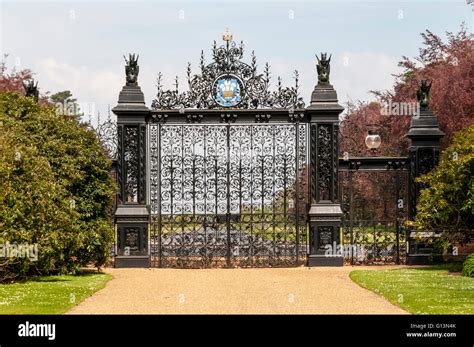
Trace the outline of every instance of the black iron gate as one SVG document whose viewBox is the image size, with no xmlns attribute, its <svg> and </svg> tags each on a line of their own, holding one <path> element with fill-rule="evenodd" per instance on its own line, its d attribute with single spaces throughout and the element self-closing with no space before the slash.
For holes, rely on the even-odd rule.
<svg viewBox="0 0 474 347">
<path fill-rule="evenodd" d="M 344 245 L 351 245 L 351 247 L 346 247 L 344 257 L 347 262 L 353 264 L 396 264 L 405 263 L 406 257 L 406 233 L 405 228 L 394 220 L 361 220 L 359 219 L 351 221 L 349 216 L 345 216 L 342 223 L 343 233 L 343 241 Z"/>
<path fill-rule="evenodd" d="M 150 151 L 150 203 L 152 216 L 150 244 L 152 265 L 160 267 L 279 266 L 300 265 L 304 263 L 307 251 L 307 124 L 294 123 L 242 124 L 153 124 L 149 124 Z"/>
<path fill-rule="evenodd" d="M 421 188 L 415 179 L 437 165 L 440 139 L 443 135 L 437 126 L 436 118 L 428 108 L 429 88 L 424 81 L 417 94 L 420 105 L 420 117 L 413 117 L 407 136 L 412 140 L 409 157 L 384 157 L 338 158 L 340 115 L 344 108 L 338 104 L 336 91 L 330 83 L 330 56 L 323 52 L 317 59 L 317 83 L 311 95 L 310 104 L 307 108 L 299 94 L 299 73 L 294 71 L 294 87 L 284 87 L 279 77 L 274 91 L 270 91 L 270 69 L 268 64 L 258 73 L 256 56 L 253 51 L 249 63 L 243 62 L 244 44 L 234 42 L 231 33 L 227 31 L 223 34 L 224 45 L 212 45 L 212 61 L 206 65 L 203 52 L 199 62 L 199 73 L 192 75 L 190 63 L 187 69 L 187 91 L 180 92 L 177 77 L 173 89 L 165 90 L 161 83 L 161 73 L 157 79 L 157 94 L 149 109 L 145 104 L 145 98 L 138 83 L 138 55 L 130 54 L 125 67 L 126 81 L 113 112 L 117 115 L 117 150 L 116 171 L 118 183 L 117 206 L 114 217 L 117 228 L 117 250 L 115 261 L 116 267 L 147 267 L 151 265 L 167 267 L 260 266 L 298 265 L 306 262 L 308 266 L 339 266 L 343 264 L 343 255 L 328 251 L 341 246 L 342 213 L 338 171 L 392 170 L 409 172 L 409 200 L 404 203 L 411 219 L 416 215 L 416 200 Z M 354 244 L 354 219 L 351 219 L 352 240 Z M 400 245 L 400 228 L 395 239 Z M 397 216 L 395 228 L 401 223 Z M 376 136 L 369 133 L 368 140 Z"/>
<path fill-rule="evenodd" d="M 406 160 L 398 158 L 385 158 L 381 160 L 370 158 L 356 158 L 344 163 L 340 173 L 341 178 L 342 204 L 344 215 L 342 221 L 342 237 L 344 246 L 343 250 L 345 261 L 351 264 L 400 264 L 406 261 L 406 231 L 405 222 L 407 218 L 408 196 L 408 169 Z M 377 185 L 384 194 L 380 195 L 373 189 Z M 355 188 L 353 174 L 358 176 L 358 183 Z M 372 193 L 364 195 L 364 191 Z"/>
</svg>

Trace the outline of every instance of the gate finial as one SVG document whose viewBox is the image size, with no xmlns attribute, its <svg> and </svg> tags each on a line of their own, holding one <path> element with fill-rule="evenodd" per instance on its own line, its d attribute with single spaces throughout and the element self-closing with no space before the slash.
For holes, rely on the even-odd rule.
<svg viewBox="0 0 474 347">
<path fill-rule="evenodd" d="M 421 84 L 417 92 L 417 99 L 419 103 L 420 107 L 420 109 L 428 109 L 429 107 L 430 94 L 430 90 L 432 83 L 427 84 L 427 80 L 421 80 Z"/>
<path fill-rule="evenodd" d="M 135 56 L 135 54 L 129 54 L 129 59 L 127 59 L 124 55 L 124 57 L 126 64 L 125 68 L 126 76 L 126 81 L 127 85 L 137 85 L 137 80 L 139 72 L 138 59 L 139 55 Z"/>
<path fill-rule="evenodd" d="M 30 79 L 32 80 L 24 81 L 23 80 L 23 85 L 25 92 L 25 96 L 28 97 L 33 97 L 35 101 L 38 101 L 39 97 L 39 91 L 37 86 L 38 84 L 38 82 L 35 83 L 34 79 Z"/>
<path fill-rule="evenodd" d="M 223 40 L 228 42 L 232 41 L 233 37 L 232 33 L 231 33 L 229 28 L 227 27 L 224 32 L 223 35 Z"/>
<path fill-rule="evenodd" d="M 330 67 L 330 63 L 332 55 L 329 56 L 329 59 L 327 59 L 327 53 L 321 53 L 321 59 L 316 55 L 317 60 L 318 62 L 317 66 L 318 78 L 318 83 L 327 84 L 329 83 Z"/>
</svg>

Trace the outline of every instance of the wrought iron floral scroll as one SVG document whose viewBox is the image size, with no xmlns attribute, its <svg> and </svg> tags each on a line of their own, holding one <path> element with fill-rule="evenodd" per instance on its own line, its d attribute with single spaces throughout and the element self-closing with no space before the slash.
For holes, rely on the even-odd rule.
<svg viewBox="0 0 474 347">
<path fill-rule="evenodd" d="M 189 90 L 185 92 L 179 92 L 178 81 L 176 77 L 174 90 L 164 90 L 162 84 L 162 74 L 158 73 L 157 86 L 158 90 L 156 99 L 152 103 L 152 109 L 158 110 L 163 109 L 182 109 L 186 108 L 207 109 L 214 109 L 224 107 L 217 103 L 213 95 L 216 79 L 220 76 L 233 75 L 242 82 L 242 100 L 235 108 L 251 109 L 264 108 L 304 108 L 304 103 L 298 92 L 299 86 L 299 75 L 297 71 L 294 72 L 295 85 L 291 87 L 283 87 L 281 79 L 279 76 L 276 91 L 270 91 L 270 65 L 266 63 L 263 73 L 257 73 L 257 60 L 254 52 L 252 52 L 250 65 L 242 61 L 244 50 L 243 41 L 238 45 L 233 41 L 229 41 L 217 48 L 215 40 L 212 50 L 213 63 L 205 65 L 204 52 L 201 52 L 200 67 L 200 73 L 192 75 L 191 70 L 191 64 L 188 62 L 187 79 Z"/>
<path fill-rule="evenodd" d="M 117 125 L 116 121 L 112 120 L 110 113 L 107 118 L 104 122 L 101 122 L 99 118 L 97 126 L 93 127 L 90 121 L 89 122 L 95 131 L 100 142 L 107 154 L 110 159 L 117 159 Z"/>
</svg>

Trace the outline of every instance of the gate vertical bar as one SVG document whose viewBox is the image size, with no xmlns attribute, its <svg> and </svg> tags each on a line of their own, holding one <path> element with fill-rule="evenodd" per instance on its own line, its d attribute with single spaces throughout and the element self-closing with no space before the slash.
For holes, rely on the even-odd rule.
<svg viewBox="0 0 474 347">
<path fill-rule="evenodd" d="M 147 117 L 146 122 L 144 129 L 145 130 L 144 143 L 143 145 L 145 153 L 144 158 L 144 165 L 145 163 L 144 171 L 145 175 L 144 182 L 145 202 L 148 207 L 150 214 L 149 222 L 147 230 L 147 247 L 149 259 L 149 267 L 154 266 L 154 260 L 152 256 L 152 247 L 151 247 L 153 223 L 151 213 L 150 190 L 150 165 L 146 165 L 150 162 L 150 125 L 148 121 L 150 117 Z"/>
<path fill-rule="evenodd" d="M 276 148 L 276 143 L 275 139 L 276 133 L 276 125 L 270 125 L 272 136 L 272 150 L 271 154 L 272 160 L 272 194 L 273 198 L 272 201 L 272 233 L 273 245 L 274 261 L 278 260 L 277 259 L 277 241 L 276 232 L 277 228 L 276 224 L 275 201 L 275 181 L 274 183 L 276 173 L 275 162 Z M 288 241 L 287 238 L 287 232 L 288 231 L 284 230 L 284 238 L 285 246 Z"/>
<path fill-rule="evenodd" d="M 185 156 L 185 144 L 184 139 L 185 127 L 184 125 L 180 127 L 180 133 L 181 137 L 180 144 L 181 153 L 180 164 L 180 195 L 181 215 L 180 213 L 181 233 L 183 237 L 183 248 L 186 249 L 186 245 L 184 244 L 187 239 L 185 236 L 186 235 L 185 230 L 185 203 L 184 199 L 185 193 L 186 172 L 185 161 L 186 161 Z M 186 258 L 185 263 L 189 263 L 189 252 L 184 252 L 184 257 Z"/>
<path fill-rule="evenodd" d="M 226 213 L 226 221 L 227 241 L 226 264 L 229 269 L 231 266 L 231 243 L 230 208 L 230 126 L 229 122 L 226 126 L 226 139 L 227 143 L 226 178 L 226 182 L 227 186 L 226 195 L 226 200 L 227 198 L 226 205 L 227 210 Z"/>
<path fill-rule="evenodd" d="M 208 219 L 207 212 L 208 208 L 207 203 L 208 184 L 207 175 L 208 174 L 207 169 L 207 156 L 208 158 L 207 149 L 207 136 L 206 138 L 207 130 L 207 126 L 203 126 L 203 188 L 204 192 L 203 201 L 204 214 L 203 221 L 203 225 L 204 237 L 207 244 L 208 236 L 209 238 L 208 231 Z M 206 261 L 209 261 L 209 249 L 207 248 L 205 253 Z"/>
<path fill-rule="evenodd" d="M 300 192 L 299 187 L 301 183 L 300 181 L 300 177 L 299 173 L 300 169 L 299 164 L 299 154 L 300 156 L 299 149 L 300 151 L 299 144 L 299 138 L 300 128 L 299 117 L 296 118 L 295 127 L 296 136 L 295 143 L 295 164 L 296 168 L 295 179 L 295 199 L 296 197 L 295 206 L 295 218 L 296 238 L 295 242 L 296 252 L 295 264 L 296 266 L 299 262 L 300 243 L 299 241 L 300 235 L 299 210 Z"/>
<path fill-rule="evenodd" d="M 161 147 L 162 137 L 161 135 L 162 125 L 158 123 L 157 136 L 158 136 L 157 143 L 158 152 L 157 175 L 158 175 L 157 179 L 158 183 L 157 210 L 157 219 L 158 223 L 157 227 L 158 229 L 157 238 L 158 246 L 157 244 L 158 252 L 158 266 L 160 269 L 163 265 L 162 260 L 163 255 L 162 254 L 162 212 L 161 199 L 162 195 L 161 186 Z"/>
<path fill-rule="evenodd" d="M 396 265 L 400 264 L 400 240 L 399 236 L 400 232 L 399 223 L 399 215 L 400 215 L 398 206 L 400 199 L 400 178 L 399 176 L 400 174 L 399 170 L 395 170 L 395 175 L 396 175 L 395 179 L 396 193 L 395 216 L 396 224 L 396 247 L 397 251 L 396 256 Z"/>
<path fill-rule="evenodd" d="M 350 232 L 350 238 L 351 246 L 350 244 L 351 250 L 351 265 L 354 265 L 354 256 L 353 252 L 354 242 L 353 234 L 354 220 L 353 211 L 354 213 L 353 206 L 353 173 L 355 173 L 351 170 L 349 170 L 348 175 L 349 175 L 348 180 L 349 178 L 349 196 L 350 194 L 349 201 L 350 206 L 349 204 Z"/>
</svg>

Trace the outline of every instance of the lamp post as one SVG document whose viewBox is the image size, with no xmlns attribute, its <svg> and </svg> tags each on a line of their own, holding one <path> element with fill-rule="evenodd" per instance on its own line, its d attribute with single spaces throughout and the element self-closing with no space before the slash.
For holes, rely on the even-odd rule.
<svg viewBox="0 0 474 347">
<path fill-rule="evenodd" d="M 349 217 L 350 237 L 351 247 L 354 243 L 353 229 L 354 227 L 354 214 L 353 201 L 354 197 L 353 186 L 353 174 L 360 169 L 364 171 L 371 170 L 395 170 L 396 172 L 395 182 L 396 196 L 395 206 L 396 210 L 396 220 L 395 224 L 396 230 L 396 246 L 397 250 L 396 259 L 396 263 L 400 264 L 400 252 L 399 254 L 400 242 L 399 236 L 400 230 L 400 219 L 402 218 L 404 210 L 403 207 L 404 203 L 400 196 L 400 191 L 401 187 L 400 180 L 400 172 L 406 169 L 408 158 L 399 158 L 379 157 L 376 156 L 372 157 L 361 157 L 348 160 L 347 166 L 349 190 Z M 382 144 L 382 139 L 378 132 L 370 129 L 365 139 L 365 144 L 368 150 L 374 154 L 375 154 Z M 353 254 L 351 254 L 351 264 L 354 264 Z M 372 161 L 380 162 L 374 168 L 375 162 L 370 162 Z"/>
<path fill-rule="evenodd" d="M 358 171 L 361 165 L 361 161 L 350 161 L 348 164 L 349 195 L 349 208 L 350 230 L 350 239 L 352 250 L 354 245 L 353 231 L 354 223 L 353 196 L 354 198 L 353 187 L 353 176 L 354 172 Z M 373 130 L 369 130 L 367 135 L 365 139 L 365 144 L 369 150 L 374 154 L 381 145 L 382 141 L 380 136 L 377 132 Z M 354 256 L 352 251 L 351 254 L 351 265 L 355 264 L 354 263 Z"/>
<path fill-rule="evenodd" d="M 400 160 L 396 160 L 392 161 L 388 161 L 386 169 L 389 170 L 395 170 L 395 188 L 396 192 L 395 211 L 395 216 L 396 220 L 395 224 L 396 230 L 396 247 L 397 251 L 396 258 L 396 264 L 400 264 L 400 241 L 399 237 L 400 231 L 400 220 L 403 215 L 403 199 L 400 198 L 400 171 L 405 168 L 406 161 Z M 367 137 L 366 135 L 365 143 L 368 149 L 374 153 L 375 153 L 382 143 L 381 137 L 377 132 L 373 130 L 369 130 Z M 351 234 L 352 232 L 352 225 L 351 227 Z"/>
<path fill-rule="evenodd" d="M 381 138 L 379 134 L 375 131 L 374 130 L 370 130 L 369 129 L 368 134 L 365 139 L 365 143 L 368 149 L 374 153 L 375 153 L 378 148 L 380 147 L 381 143 Z"/>
</svg>

